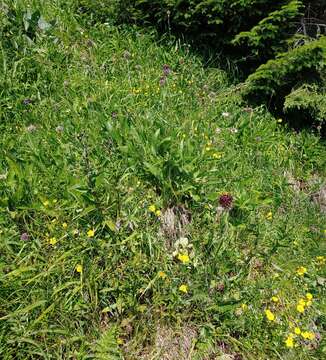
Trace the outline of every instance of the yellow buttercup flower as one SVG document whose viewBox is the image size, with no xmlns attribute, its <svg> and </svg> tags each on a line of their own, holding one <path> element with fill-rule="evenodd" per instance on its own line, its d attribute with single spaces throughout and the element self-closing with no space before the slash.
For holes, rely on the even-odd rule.
<svg viewBox="0 0 326 360">
<path fill-rule="evenodd" d="M 306 297 L 308 300 L 312 300 L 313 299 L 313 295 L 310 293 L 306 293 Z"/>
<path fill-rule="evenodd" d="M 54 237 L 53 237 L 49 239 L 49 244 L 53 246 L 56 245 L 57 241 L 58 240 Z"/>
<path fill-rule="evenodd" d="M 305 299 L 300 299 L 298 303 L 299 305 L 306 306 L 306 302 Z"/>
<path fill-rule="evenodd" d="M 81 273 L 82 273 L 83 269 L 81 264 L 78 264 L 78 266 L 77 264 L 75 268 L 76 272 Z"/>
<path fill-rule="evenodd" d="M 291 348 L 295 347 L 294 346 L 294 340 L 292 336 L 290 334 L 285 341 L 285 343 L 286 347 Z"/>
<path fill-rule="evenodd" d="M 304 339 L 313 340 L 315 339 L 315 334 L 313 332 L 305 331 L 301 333 L 301 335 Z"/>
<path fill-rule="evenodd" d="M 296 335 L 300 335 L 301 333 L 301 329 L 299 327 L 295 327 L 294 331 Z"/>
<path fill-rule="evenodd" d="M 69 226 L 68 225 L 65 221 L 62 225 L 63 229 L 65 229 Z"/>
<path fill-rule="evenodd" d="M 298 304 L 296 308 L 299 313 L 303 313 L 305 310 L 305 309 L 304 305 Z"/>
<path fill-rule="evenodd" d="M 306 303 L 306 307 L 307 305 L 308 307 L 312 305 L 312 301 L 310 300 L 309 299 Z"/>
<path fill-rule="evenodd" d="M 49 206 L 49 201 L 47 200 L 43 202 L 43 204 L 45 207 Z"/>
<path fill-rule="evenodd" d="M 177 257 L 179 261 L 180 261 L 184 264 L 185 264 L 189 263 L 190 259 L 188 255 L 186 254 L 178 254 L 178 257 Z"/>
<path fill-rule="evenodd" d="M 296 271 L 299 276 L 303 276 L 307 271 L 306 267 L 301 266 L 299 267 L 298 267 Z"/>
<path fill-rule="evenodd" d="M 241 306 L 242 310 L 245 311 L 248 309 L 248 305 L 244 303 L 242 303 Z"/>
<path fill-rule="evenodd" d="M 273 214 L 271 211 L 266 214 L 266 219 L 268 220 L 272 220 L 273 218 Z"/>
<path fill-rule="evenodd" d="M 271 299 L 273 302 L 278 303 L 279 302 L 279 298 L 277 296 L 273 296 Z"/>
<path fill-rule="evenodd" d="M 325 256 L 318 256 L 316 257 L 316 261 L 317 261 L 319 265 L 324 265 L 326 263 L 326 259 Z"/>
<path fill-rule="evenodd" d="M 184 293 L 188 293 L 188 289 L 187 285 L 183 284 L 179 287 L 179 291 L 180 291 Z"/>
<path fill-rule="evenodd" d="M 148 208 L 149 211 L 155 213 L 156 209 L 156 206 L 154 205 L 150 205 Z"/>
<path fill-rule="evenodd" d="M 155 213 L 155 214 L 157 217 L 161 216 L 161 211 L 160 210 L 156 210 Z"/>
<path fill-rule="evenodd" d="M 265 314 L 268 320 L 270 321 L 274 321 L 275 319 L 275 315 L 268 309 L 266 309 L 265 312 Z"/>
<path fill-rule="evenodd" d="M 91 238 L 92 237 L 94 237 L 95 233 L 94 229 L 89 229 L 87 232 L 87 236 Z"/>
</svg>

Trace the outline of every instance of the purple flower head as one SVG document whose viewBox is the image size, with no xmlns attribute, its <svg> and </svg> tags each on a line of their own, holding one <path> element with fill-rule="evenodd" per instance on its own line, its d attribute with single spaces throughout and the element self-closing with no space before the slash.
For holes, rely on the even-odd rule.
<svg viewBox="0 0 326 360">
<path fill-rule="evenodd" d="M 28 105 L 32 104 L 32 99 L 28 98 L 27 98 L 23 100 L 23 104 L 27 106 Z"/>
<path fill-rule="evenodd" d="M 25 232 L 21 234 L 20 238 L 22 241 L 26 241 L 29 240 L 29 236 L 28 233 Z"/>
<path fill-rule="evenodd" d="M 222 207 L 226 209 L 230 209 L 232 206 L 233 201 L 233 197 L 229 194 L 225 193 L 227 194 L 222 194 L 219 199 L 219 203 Z"/>
<path fill-rule="evenodd" d="M 160 86 L 164 86 L 166 82 L 166 77 L 164 76 L 160 78 L 159 83 Z"/>
<path fill-rule="evenodd" d="M 169 65 L 165 64 L 163 66 L 163 73 L 166 77 L 167 76 L 171 73 L 171 69 Z"/>
</svg>

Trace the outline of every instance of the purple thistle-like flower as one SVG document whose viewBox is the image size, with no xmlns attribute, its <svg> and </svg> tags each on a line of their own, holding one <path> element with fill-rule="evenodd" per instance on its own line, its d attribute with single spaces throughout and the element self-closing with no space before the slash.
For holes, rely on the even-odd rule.
<svg viewBox="0 0 326 360">
<path fill-rule="evenodd" d="M 219 199 L 219 203 L 222 207 L 226 209 L 230 209 L 232 206 L 233 201 L 233 197 L 229 194 L 222 194 Z"/>
<path fill-rule="evenodd" d="M 25 232 L 21 234 L 20 238 L 22 241 L 26 241 L 29 240 L 29 236 L 28 233 Z"/>
<path fill-rule="evenodd" d="M 169 65 L 165 64 L 163 66 L 163 73 L 166 77 L 167 76 L 171 73 L 171 69 Z"/>
<path fill-rule="evenodd" d="M 27 106 L 28 105 L 32 104 L 32 99 L 28 98 L 27 98 L 23 100 L 23 104 Z"/>
<path fill-rule="evenodd" d="M 164 76 L 160 78 L 159 83 L 160 86 L 164 86 L 166 82 L 166 77 Z"/>
</svg>

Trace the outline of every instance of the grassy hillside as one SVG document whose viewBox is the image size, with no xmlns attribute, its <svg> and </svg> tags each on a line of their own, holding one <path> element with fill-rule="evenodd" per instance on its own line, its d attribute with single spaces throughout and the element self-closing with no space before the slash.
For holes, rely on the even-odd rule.
<svg viewBox="0 0 326 360">
<path fill-rule="evenodd" d="M 240 105 L 237 89 L 222 70 L 207 68 L 182 42 L 164 39 L 159 42 L 154 35 L 135 28 L 117 28 L 107 23 L 85 28 L 71 1 L 21 1 L 2 1 L 0 97 L 0 358 L 6 359 L 322 359 L 326 354 L 325 331 L 325 245 L 326 231 L 324 214 L 325 202 L 321 189 L 325 188 L 325 147 L 316 133 L 290 131 L 281 119 L 275 119 L 262 107 L 253 109 Z"/>
</svg>

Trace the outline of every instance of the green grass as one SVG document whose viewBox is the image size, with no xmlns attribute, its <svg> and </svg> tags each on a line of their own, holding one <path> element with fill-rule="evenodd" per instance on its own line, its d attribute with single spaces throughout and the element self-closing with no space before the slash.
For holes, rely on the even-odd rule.
<svg viewBox="0 0 326 360">
<path fill-rule="evenodd" d="M 322 359 L 325 355 L 325 218 L 310 198 L 325 182 L 325 147 L 318 137 L 308 132 L 295 133 L 263 108 L 246 109 L 226 73 L 218 69 L 204 68 L 202 61 L 180 42 L 165 39 L 159 42 L 154 34 L 131 28 L 118 29 L 107 23 L 86 27 L 75 11 L 74 1 L 5 1 L 2 7 L 15 10 L 2 18 L 1 63 L 0 229 L 0 359 L 163 359 L 165 349 L 159 348 L 157 338 L 164 337 L 163 327 L 176 335 L 186 331 L 194 333 L 192 344 L 177 359 L 211 359 L 227 353 L 245 359 Z M 285 341 L 292 329 L 291 324 L 316 334 L 316 340 L 304 340 L 300 334 L 293 338 L 297 346 L 287 349 Z M 220 211 L 218 201 L 222 193 L 230 193 L 234 199 L 232 211 Z M 307 292 L 313 295 L 311 306 L 305 306 L 303 315 L 295 309 L 299 301 Z M 173 70 L 160 86 L 164 63 Z M 42 14 L 47 31 L 40 31 L 35 24 Z M 28 3 L 35 17 L 25 17 L 26 32 L 22 24 Z M 270 309 L 276 317 L 274 321 L 267 321 L 265 309 Z M 177 254 L 188 254 L 190 261 L 183 265 Z M 308 270 L 302 277 L 297 270 L 302 265 Z M 187 285 L 187 293 L 180 291 L 180 285 Z M 28 233 L 28 239 L 21 240 L 22 233 Z M 277 295 L 278 303 L 270 299 Z"/>
</svg>

